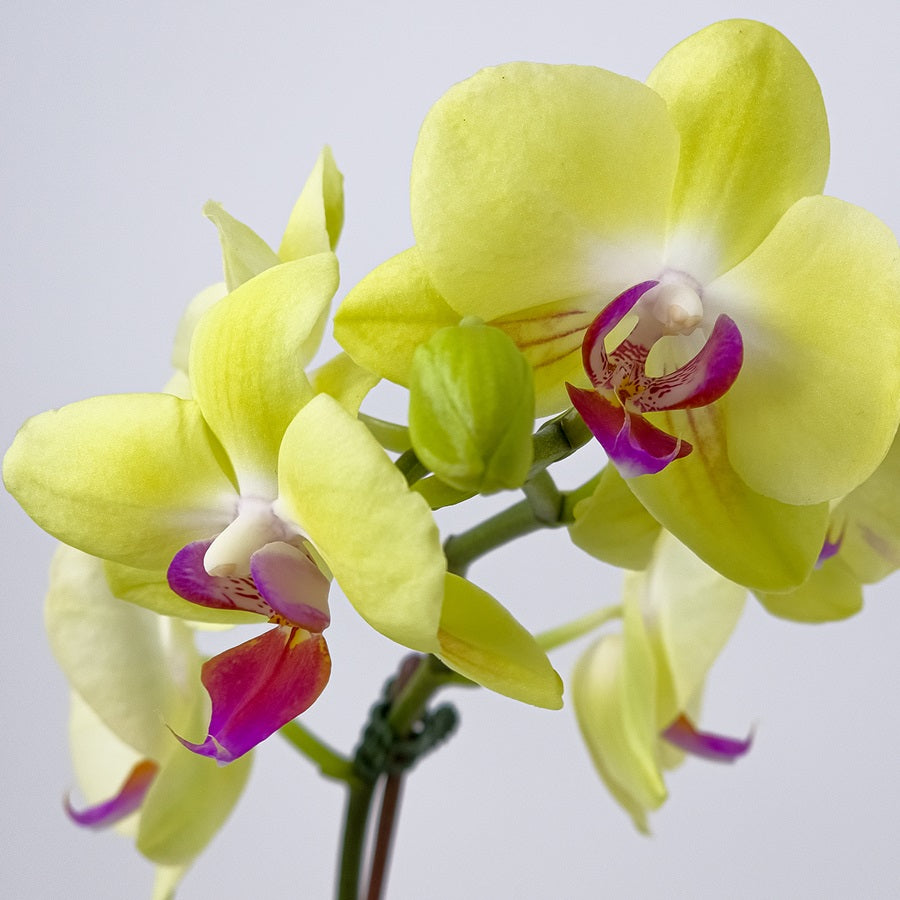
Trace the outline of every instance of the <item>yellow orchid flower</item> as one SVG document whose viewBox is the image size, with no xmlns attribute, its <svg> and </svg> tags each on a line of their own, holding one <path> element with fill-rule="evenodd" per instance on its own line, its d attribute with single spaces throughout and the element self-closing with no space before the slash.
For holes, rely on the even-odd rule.
<svg viewBox="0 0 900 900">
<path fill-rule="evenodd" d="M 62 545 L 54 555 L 45 610 L 47 632 L 53 652 L 72 687 L 71 742 L 73 759 L 81 790 L 89 805 L 81 809 L 66 801 L 70 816 L 81 825 L 95 828 L 115 825 L 134 838 L 138 850 L 158 866 L 156 897 L 169 896 L 183 873 L 224 822 L 242 792 L 250 770 L 251 756 L 225 769 L 180 747 L 172 739 L 165 722 L 180 730 L 202 726 L 209 705 L 199 682 L 201 664 L 190 628 L 180 620 L 157 615 L 113 597 L 105 580 L 102 561 Z"/>
<path fill-rule="evenodd" d="M 668 797 L 662 773 L 682 760 L 679 749 L 716 761 L 731 761 L 749 750 L 750 739 L 734 739 L 696 730 L 694 724 L 706 675 L 734 628 L 743 609 L 746 591 L 709 568 L 669 533 L 661 533 L 650 564 L 646 570 L 627 574 L 622 632 L 604 635 L 587 650 L 576 666 L 572 684 L 572 695 L 578 722 L 596 768 L 615 799 L 625 808 L 640 831 L 647 831 L 647 812 L 658 808 Z"/>
<path fill-rule="evenodd" d="M 303 369 L 315 352 L 338 277 L 330 215 L 313 213 L 329 206 L 327 153 L 301 195 L 282 247 L 312 253 L 295 259 L 267 253 L 256 235 L 218 208 L 208 208 L 222 236 L 230 291 L 201 314 L 190 339 L 187 396 L 140 394 L 97 397 L 34 417 L 20 431 L 4 460 L 5 485 L 37 524 L 68 545 L 109 561 L 115 591 L 166 613 L 189 615 L 179 597 L 214 621 L 248 614 L 272 622 L 273 629 L 205 662 L 201 678 L 213 701 L 206 740 L 179 739 L 192 750 L 226 763 L 239 757 L 314 703 L 329 679 L 331 662 L 322 633 L 330 622 L 328 595 L 332 575 L 356 609 L 377 631 L 412 649 L 436 654 L 467 677 L 530 703 L 561 706 L 561 681 L 531 636 L 490 596 L 449 573 L 429 505 L 414 492 L 354 412 L 372 377 L 356 367 L 333 366 L 319 376 L 322 383 L 339 388 L 347 408 L 327 393 L 317 393 Z M 305 202 L 311 184 L 319 205 Z M 310 216 L 316 228 L 302 227 Z M 157 577 L 167 572 L 167 588 Z"/>
<path fill-rule="evenodd" d="M 413 163 L 410 200 L 416 245 L 380 266 L 349 294 L 336 315 L 335 336 L 356 361 L 382 376 L 407 384 L 413 351 L 438 329 L 474 315 L 510 334 L 534 369 L 538 414 L 552 413 L 573 402 L 641 501 L 656 519 L 730 580 L 767 592 L 787 591 L 807 580 L 825 538 L 829 504 L 871 476 L 891 444 L 900 411 L 900 260 L 896 239 L 885 225 L 861 208 L 821 194 L 828 166 L 829 139 L 824 106 L 816 79 L 797 49 L 776 30 L 757 21 L 733 20 L 713 24 L 673 48 L 643 84 L 599 68 L 515 63 L 483 70 L 444 94 L 423 124 Z"/>
</svg>

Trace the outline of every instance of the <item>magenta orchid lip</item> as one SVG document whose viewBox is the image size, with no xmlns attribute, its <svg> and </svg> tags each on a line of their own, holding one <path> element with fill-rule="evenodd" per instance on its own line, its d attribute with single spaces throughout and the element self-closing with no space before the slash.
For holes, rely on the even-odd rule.
<svg viewBox="0 0 900 900">
<path fill-rule="evenodd" d="M 719 315 L 706 342 L 691 360 L 669 373 L 653 377 L 646 372 L 647 359 L 654 344 L 665 335 L 690 334 L 702 319 L 702 306 L 696 292 L 686 285 L 652 280 L 638 283 L 620 294 L 605 307 L 586 330 L 582 346 L 583 365 L 594 390 L 566 385 L 571 402 L 621 473 L 627 477 L 656 473 L 693 450 L 690 444 L 654 426 L 645 417 L 646 413 L 706 406 L 721 398 L 736 380 L 743 361 L 743 344 L 739 328 L 729 316 Z M 607 337 L 628 314 L 637 312 L 638 321 L 626 337 L 609 353 L 604 345 Z"/>
<path fill-rule="evenodd" d="M 204 561 L 213 540 L 192 542 L 177 553 L 168 570 L 168 582 L 173 591 L 189 601 L 205 607 L 241 610 L 263 615 L 276 626 L 268 632 L 221 653 L 202 665 L 202 682 L 213 702 L 207 739 L 197 744 L 175 734 L 183 745 L 194 752 L 211 757 L 223 764 L 235 760 L 306 710 L 317 699 L 328 682 L 331 665 L 326 643 L 321 634 L 330 622 L 327 600 L 330 583 L 304 549 L 281 541 L 269 542 L 250 555 L 249 574 L 214 575 L 207 572 Z"/>
</svg>

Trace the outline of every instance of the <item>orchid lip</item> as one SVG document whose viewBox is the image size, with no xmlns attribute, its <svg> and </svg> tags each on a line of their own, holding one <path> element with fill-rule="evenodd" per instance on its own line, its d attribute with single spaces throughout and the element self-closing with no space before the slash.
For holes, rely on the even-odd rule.
<svg viewBox="0 0 900 900">
<path fill-rule="evenodd" d="M 213 703 L 207 738 L 196 744 L 173 732 L 182 745 L 196 754 L 209 757 L 224 765 L 239 758 L 307 709 L 320 695 L 330 676 L 331 664 L 327 646 L 322 636 L 287 626 L 278 626 L 216 656 L 204 663 L 201 675 L 202 681 Z"/>
<path fill-rule="evenodd" d="M 652 346 L 663 336 L 692 333 L 703 321 L 703 306 L 698 290 L 685 281 L 648 281 L 637 284 L 621 293 L 602 310 L 585 333 L 581 357 L 594 391 L 567 386 L 572 404 L 625 477 L 656 473 L 692 450 L 690 445 L 654 426 L 643 417 L 646 413 L 706 406 L 721 398 L 736 380 L 743 362 L 743 340 L 737 326 L 729 316 L 719 314 L 705 343 L 694 357 L 675 370 L 655 377 L 647 374 L 645 365 Z M 634 310 L 639 319 L 628 335 L 611 351 L 606 350 L 605 339 L 627 315 Z"/>
<path fill-rule="evenodd" d="M 241 610 L 265 616 L 269 621 L 301 628 L 314 633 L 320 633 L 331 623 L 328 603 L 329 581 L 302 547 L 280 541 L 269 542 L 256 550 L 250 557 L 248 575 L 214 575 L 207 572 L 203 563 L 212 541 L 195 541 L 185 546 L 173 559 L 167 574 L 169 586 L 176 594 L 193 603 L 209 608 Z"/>
</svg>

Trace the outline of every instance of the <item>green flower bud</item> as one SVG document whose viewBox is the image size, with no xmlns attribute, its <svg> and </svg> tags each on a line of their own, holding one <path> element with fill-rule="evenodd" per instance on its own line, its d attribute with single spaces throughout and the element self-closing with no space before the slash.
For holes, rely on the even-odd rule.
<svg viewBox="0 0 900 900">
<path fill-rule="evenodd" d="M 525 480 L 533 460 L 532 432 L 534 417 L 534 391 L 532 370 L 513 342 L 504 332 L 473 319 L 437 331 L 427 342 L 415 349 L 410 380 L 409 429 L 413 448 L 421 461 L 446 483 L 459 490 L 486 493 L 519 487 Z"/>
</svg>

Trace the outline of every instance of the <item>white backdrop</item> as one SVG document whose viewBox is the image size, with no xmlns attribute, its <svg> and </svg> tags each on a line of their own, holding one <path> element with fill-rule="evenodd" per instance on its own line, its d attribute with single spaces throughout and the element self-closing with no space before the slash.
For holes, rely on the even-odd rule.
<svg viewBox="0 0 900 900">
<path fill-rule="evenodd" d="M 170 338 L 185 300 L 219 275 L 217 236 L 199 209 L 210 196 L 274 241 L 322 144 L 329 142 L 346 177 L 347 223 L 340 247 L 344 289 L 410 241 L 407 178 L 417 129 L 429 105 L 450 85 L 485 65 L 516 59 L 595 64 L 642 79 L 670 45 L 716 19 L 738 15 L 768 20 L 796 43 L 820 78 L 831 120 L 833 147 L 829 192 L 867 207 L 900 231 L 898 9 L 894 0 L 868 0 L 826 6 L 779 0 L 606 3 L 462 0 L 449 4 L 382 2 L 138 3 L 98 0 L 91 3 L 6 3 L 0 33 L 0 104 L 4 399 L 0 443 L 7 446 L 19 424 L 32 413 L 95 394 L 157 388 L 167 378 Z M 671 800 L 653 819 L 654 837 L 639 837 L 596 779 L 569 710 L 548 714 L 481 692 L 456 692 L 463 720 L 460 734 L 409 778 L 388 896 L 402 900 L 470 898 L 883 897 L 900 895 L 895 853 L 900 805 L 899 612 L 896 577 L 869 592 L 866 609 L 853 622 L 807 628 L 776 621 L 752 605 L 710 679 L 704 724 L 736 735 L 757 724 L 754 750 L 731 768 L 691 760 L 669 779 Z M 67 690 L 42 633 L 41 608 L 51 544 L 5 494 L 0 500 L 4 539 L 2 693 L 0 895 L 19 898 L 140 898 L 148 895 L 152 871 L 123 838 L 79 830 L 64 818 L 60 800 L 72 779 L 66 744 Z M 250 787 L 232 818 L 184 881 L 183 898 L 329 897 L 343 795 L 274 738 L 259 751 Z M 474 568 L 471 575 L 509 604 L 526 624 L 538 630 L 618 597 L 619 579 L 551 533 L 532 537 Z M 349 749 L 367 708 L 402 651 L 363 626 L 344 601 L 336 598 L 330 638 L 334 679 L 307 721 L 327 740 Z M 567 675 L 579 646 L 555 656 Z M 600 460 L 593 448 L 578 463 L 586 472 Z"/>
</svg>

